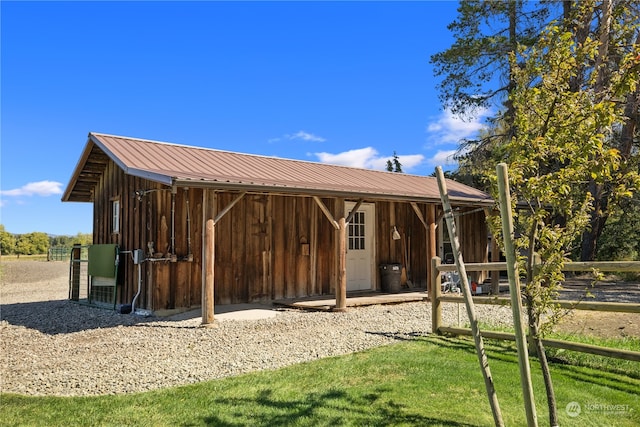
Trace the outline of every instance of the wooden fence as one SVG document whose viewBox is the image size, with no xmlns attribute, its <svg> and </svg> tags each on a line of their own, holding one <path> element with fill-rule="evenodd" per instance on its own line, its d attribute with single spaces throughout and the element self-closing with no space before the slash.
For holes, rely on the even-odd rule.
<svg viewBox="0 0 640 427">
<path fill-rule="evenodd" d="M 432 331 L 439 334 L 446 333 L 457 335 L 471 335 L 471 329 L 442 326 L 442 303 L 465 303 L 463 296 L 443 295 L 441 291 L 441 273 L 457 271 L 455 264 L 441 264 L 440 257 L 434 257 L 431 262 L 432 286 L 429 292 L 432 305 Z M 542 339 L 545 346 L 635 361 L 640 361 L 640 352 L 603 347 L 561 340 L 549 339 Z M 555 300 L 553 302 L 562 308 L 570 309 L 630 313 L 640 313 L 640 304 L 633 303 Z M 640 262 L 574 262 L 565 264 L 563 271 L 570 271 L 575 272 L 597 270 L 605 272 L 640 272 Z M 477 263 L 465 264 L 467 272 L 486 271 L 505 271 L 507 267 L 506 262 L 496 262 L 492 263 Z M 487 297 L 475 296 L 472 301 L 477 304 L 510 305 L 511 301 L 508 297 L 491 296 Z M 482 331 L 482 337 L 505 340 L 515 340 L 515 335 L 506 332 Z"/>
</svg>

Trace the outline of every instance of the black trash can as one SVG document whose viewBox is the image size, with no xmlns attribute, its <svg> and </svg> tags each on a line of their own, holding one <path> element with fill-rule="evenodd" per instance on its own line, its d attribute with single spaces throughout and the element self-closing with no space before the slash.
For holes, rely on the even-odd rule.
<svg viewBox="0 0 640 427">
<path fill-rule="evenodd" d="M 401 276 L 402 264 L 381 264 L 379 267 L 380 271 L 381 281 L 381 288 L 382 292 L 393 293 L 397 293 L 401 291 Z"/>
</svg>

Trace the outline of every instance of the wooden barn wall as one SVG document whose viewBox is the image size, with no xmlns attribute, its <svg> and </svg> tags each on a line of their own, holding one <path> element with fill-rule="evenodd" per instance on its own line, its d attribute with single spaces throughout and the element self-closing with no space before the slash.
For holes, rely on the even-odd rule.
<svg viewBox="0 0 640 427">
<path fill-rule="evenodd" d="M 157 186 L 155 191 L 148 193 L 143 199 L 152 218 L 148 223 L 145 243 L 143 247 L 148 253 L 148 243 L 153 242 L 154 251 L 153 258 L 161 261 L 148 261 L 143 264 L 147 269 L 148 297 L 152 310 L 168 310 L 201 305 L 202 275 L 202 237 L 203 233 L 202 198 L 203 190 L 195 188 L 177 188 L 174 197 L 169 187 Z M 168 260 L 175 254 L 175 262 Z M 174 237 L 172 242 L 172 227 Z"/>
<path fill-rule="evenodd" d="M 459 236 L 462 254 L 465 262 L 474 263 L 488 262 L 488 228 L 486 222 L 484 210 L 478 211 L 472 208 L 461 209 L 461 215 L 457 216 L 456 221 L 456 226 Z M 488 272 L 471 272 L 469 275 L 471 279 L 481 283 L 488 277 Z"/>
<path fill-rule="evenodd" d="M 109 162 L 94 192 L 94 219 L 93 238 L 95 243 L 114 243 L 119 245 L 121 253 L 143 248 L 147 257 L 169 258 L 171 250 L 171 192 L 169 187 L 140 178 L 127 175 L 113 162 Z M 185 189 L 179 188 L 175 196 L 175 252 L 178 261 L 174 263 L 165 261 L 141 263 L 142 286 L 141 293 L 136 303 L 137 307 L 158 310 L 195 306 L 201 304 L 202 270 L 201 256 L 202 250 L 202 189 Z M 128 252 L 120 255 L 118 282 L 118 303 L 131 303 L 138 289 L 138 272 Z M 112 203 L 115 199 L 120 201 L 120 233 L 112 233 Z M 152 190 L 139 200 L 134 196 L 135 190 Z M 149 242 L 153 242 L 153 254 L 149 254 Z M 189 237 L 190 236 L 192 257 L 189 258 Z M 191 233 L 187 233 L 189 226 Z"/>
<path fill-rule="evenodd" d="M 215 304 L 228 304 L 318 295 L 333 295 L 337 279 L 337 232 L 312 198 L 274 195 L 246 195 L 216 224 L 215 279 Z M 149 243 L 153 242 L 153 258 L 167 258 L 171 257 L 172 197 L 170 188 L 147 180 L 126 175 L 111 161 L 96 187 L 94 197 L 94 243 L 118 243 L 122 252 L 142 248 L 148 256 Z M 178 188 L 175 195 L 175 252 L 178 262 L 160 261 L 142 263 L 142 291 L 136 306 L 157 311 L 200 306 L 203 275 L 203 233 L 204 221 L 226 207 L 237 197 L 238 193 L 217 193 L 212 190 Z M 375 203 L 376 216 L 375 265 L 407 262 L 407 274 L 415 287 L 426 288 L 429 262 L 427 258 L 428 233 L 409 203 L 380 201 Z M 483 211 L 457 217 L 457 223 L 465 262 L 487 262 L 487 231 Z M 119 268 L 118 303 L 130 303 L 137 291 L 138 271 L 129 254 L 121 254 Z M 119 233 L 111 233 L 111 202 L 119 199 L 121 208 Z M 324 198 L 323 202 L 331 212 L 336 212 L 336 199 Z M 133 197 L 136 190 L 152 190 L 140 199 Z M 427 218 L 427 204 L 417 204 L 423 218 Z M 399 241 L 392 239 L 394 225 L 402 237 Z M 375 279 L 372 287 L 379 290 L 379 279 Z M 475 280 L 484 280 L 482 273 Z"/>
<path fill-rule="evenodd" d="M 216 225 L 216 240 L 214 298 L 216 304 L 228 304 L 316 295 L 330 292 L 336 257 L 334 251 L 335 231 L 311 198 L 270 195 L 245 195 Z M 216 193 L 207 189 L 207 197 L 215 200 L 214 204 L 217 213 L 229 205 L 238 195 L 233 193 Z M 329 207 L 333 205 L 328 201 L 324 201 Z"/>
<path fill-rule="evenodd" d="M 408 277 L 414 287 L 426 288 L 427 280 L 427 268 L 429 264 L 427 257 L 428 232 L 409 203 L 393 202 L 376 202 L 376 241 L 377 265 L 395 263 L 406 265 Z M 417 204 L 425 219 L 427 204 Z M 394 225 L 402 239 L 393 240 Z"/>
</svg>

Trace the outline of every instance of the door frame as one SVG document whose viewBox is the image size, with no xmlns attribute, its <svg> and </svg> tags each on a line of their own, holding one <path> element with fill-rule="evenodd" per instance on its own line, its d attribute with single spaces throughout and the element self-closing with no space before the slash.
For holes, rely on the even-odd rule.
<svg viewBox="0 0 640 427">
<path fill-rule="evenodd" d="M 376 204 L 371 202 L 369 203 L 363 203 L 359 206 L 358 211 L 364 211 L 365 213 L 371 215 L 365 215 L 365 244 L 370 244 L 369 257 L 370 266 L 369 271 L 370 287 L 365 289 L 351 290 L 348 289 L 348 279 L 347 282 L 347 292 L 354 292 L 360 290 L 364 291 L 369 290 L 373 290 L 378 289 L 376 263 L 376 232 Z M 357 203 L 352 201 L 345 201 L 345 207 L 346 215 L 348 216 Z M 348 277 L 349 265 L 348 247 L 349 233 L 347 229 L 347 275 Z"/>
</svg>

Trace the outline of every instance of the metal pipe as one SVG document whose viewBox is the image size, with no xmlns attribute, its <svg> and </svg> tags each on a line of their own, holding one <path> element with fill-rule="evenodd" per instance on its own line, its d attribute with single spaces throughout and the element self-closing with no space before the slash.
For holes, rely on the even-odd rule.
<svg viewBox="0 0 640 427">
<path fill-rule="evenodd" d="M 141 292 L 141 263 L 137 263 L 138 277 L 138 290 L 136 294 L 133 299 L 131 306 L 131 313 L 135 313 L 135 306 L 137 299 L 139 296 Z"/>
<path fill-rule="evenodd" d="M 193 257 L 191 243 L 191 226 L 190 209 L 188 193 L 188 188 L 185 188 L 184 191 L 186 201 L 187 217 L 187 247 L 188 245 L 187 259 L 189 262 L 193 261 Z"/>
<path fill-rule="evenodd" d="M 172 203 L 171 212 L 171 248 L 170 253 L 172 262 L 177 261 L 175 250 L 175 197 L 177 192 L 177 188 L 173 185 L 171 195 L 171 205 Z"/>
</svg>

